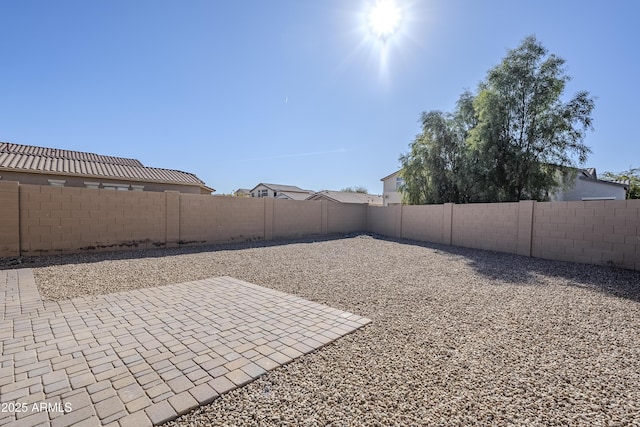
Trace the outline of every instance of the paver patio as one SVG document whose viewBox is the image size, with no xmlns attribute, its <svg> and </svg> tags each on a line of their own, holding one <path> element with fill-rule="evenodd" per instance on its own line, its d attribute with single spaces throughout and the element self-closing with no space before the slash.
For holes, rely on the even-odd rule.
<svg viewBox="0 0 640 427">
<path fill-rule="evenodd" d="M 221 277 L 153 288 L 54 302 L 41 300 L 31 269 L 0 271 L 0 425 L 50 426 L 87 425 L 141 426 L 163 423 L 213 400 L 221 394 L 246 384 L 266 372 L 325 345 L 369 323 L 368 319 L 287 294 L 228 277 Z"/>
</svg>

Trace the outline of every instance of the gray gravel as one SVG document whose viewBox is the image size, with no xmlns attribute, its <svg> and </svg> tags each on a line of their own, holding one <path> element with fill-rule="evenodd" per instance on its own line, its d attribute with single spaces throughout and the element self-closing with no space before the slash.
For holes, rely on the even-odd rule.
<svg viewBox="0 0 640 427">
<path fill-rule="evenodd" d="M 541 260 L 483 251 L 380 239 L 369 236 L 351 236 L 343 239 L 276 244 L 59 257 L 25 260 L 24 266 L 50 265 L 34 269 L 40 291 L 46 298 L 57 299 L 187 281 L 212 276 L 227 275 L 297 295 L 373 319 L 370 325 L 318 351 L 297 360 L 176 420 L 172 425 L 339 425 L 640 425 L 640 272 Z"/>
</svg>

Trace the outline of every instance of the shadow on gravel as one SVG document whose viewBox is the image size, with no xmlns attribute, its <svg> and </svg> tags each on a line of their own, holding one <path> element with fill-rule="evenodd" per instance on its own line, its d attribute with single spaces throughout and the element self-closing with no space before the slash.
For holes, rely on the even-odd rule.
<svg viewBox="0 0 640 427">
<path fill-rule="evenodd" d="M 0 258 L 0 269 L 34 268 L 74 264 L 94 263 L 115 260 L 126 260 L 150 258 L 159 258 L 172 256 L 203 253 L 210 252 L 239 250 L 253 248 L 265 248 L 292 244 L 311 243 L 338 240 L 356 236 L 356 234 L 340 235 L 317 236 L 286 240 L 256 241 L 249 241 L 233 243 L 204 245 L 187 245 L 170 248 L 134 249 L 114 251 L 106 251 L 87 253 L 28 256 L 17 258 Z"/>
<path fill-rule="evenodd" d="M 366 236 L 380 240 L 423 247 L 439 253 L 449 254 L 461 258 L 479 274 L 493 281 L 500 281 L 517 284 L 536 284 L 541 276 L 564 279 L 571 286 L 590 289 L 614 296 L 640 302 L 640 272 L 610 267 L 541 259 L 498 252 L 403 239 L 398 239 L 370 233 L 352 233 L 343 235 L 319 236 L 287 240 L 258 241 L 199 246 L 182 246 L 174 248 L 147 249 L 89 253 L 56 255 L 15 258 L 0 258 L 0 269 L 32 268 L 71 264 L 92 263 L 113 260 L 122 260 L 163 257 L 210 252 L 239 250 L 251 248 L 265 248 L 293 244 L 324 242 Z"/>
<path fill-rule="evenodd" d="M 391 238 L 380 235 L 370 234 L 371 237 L 381 240 L 424 247 L 440 253 L 445 253 L 466 259 L 468 265 L 472 267 L 477 273 L 493 281 L 502 281 L 517 284 L 535 284 L 541 276 L 564 279 L 569 285 L 581 288 L 592 289 L 605 294 L 640 302 L 640 271 L 635 271 L 612 267 L 542 259 L 486 250 L 459 247 L 427 242 Z"/>
</svg>

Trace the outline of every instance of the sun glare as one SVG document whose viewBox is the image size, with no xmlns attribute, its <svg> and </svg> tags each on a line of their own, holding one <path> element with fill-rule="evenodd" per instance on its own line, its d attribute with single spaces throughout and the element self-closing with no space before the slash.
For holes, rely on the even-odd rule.
<svg viewBox="0 0 640 427">
<path fill-rule="evenodd" d="M 399 8 L 394 0 L 378 0 L 372 8 L 368 17 L 368 22 L 370 29 L 374 35 L 384 41 L 385 41 L 397 31 L 402 17 L 401 9 Z"/>
</svg>

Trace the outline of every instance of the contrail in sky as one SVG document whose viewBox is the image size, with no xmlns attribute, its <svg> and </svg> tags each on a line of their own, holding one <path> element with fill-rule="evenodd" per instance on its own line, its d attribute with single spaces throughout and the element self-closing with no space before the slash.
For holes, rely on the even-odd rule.
<svg viewBox="0 0 640 427">
<path fill-rule="evenodd" d="M 344 153 L 349 151 L 341 147 L 340 149 L 324 151 L 292 154 L 286 154 L 273 156 L 254 158 L 248 160 L 263 160 L 278 159 L 285 158 L 302 157 L 318 155 L 338 153 Z"/>
</svg>

